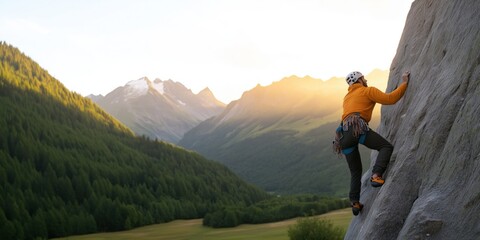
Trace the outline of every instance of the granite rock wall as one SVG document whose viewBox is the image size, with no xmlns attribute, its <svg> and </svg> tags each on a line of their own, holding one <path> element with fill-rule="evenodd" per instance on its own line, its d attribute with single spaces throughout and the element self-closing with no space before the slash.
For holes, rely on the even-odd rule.
<svg viewBox="0 0 480 240">
<path fill-rule="evenodd" d="M 408 88 L 404 97 L 394 105 L 382 106 L 382 117 L 378 132 L 392 142 L 395 148 L 388 168 L 385 174 L 386 182 L 382 188 L 372 188 L 369 183 L 370 171 L 363 175 L 361 201 L 365 206 L 362 212 L 354 218 L 344 239 L 480 239 L 480 0 L 416 0 L 412 4 L 395 57 L 391 65 L 387 92 L 392 91 L 401 81 L 401 76 L 404 71 L 412 71 Z M 373 163 L 377 153 L 373 150 L 371 158 Z"/>
</svg>

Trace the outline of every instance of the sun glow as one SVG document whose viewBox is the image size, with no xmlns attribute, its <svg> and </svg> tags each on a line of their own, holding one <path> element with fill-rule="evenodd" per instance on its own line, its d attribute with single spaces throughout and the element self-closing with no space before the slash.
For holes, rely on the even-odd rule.
<svg viewBox="0 0 480 240">
<path fill-rule="evenodd" d="M 23 50 L 70 89 L 83 94 L 105 94 L 131 80 L 146 76 L 152 79 L 159 78 L 163 80 L 171 79 L 182 83 L 196 92 L 208 86 L 218 98 L 227 103 L 240 97 L 242 93 L 259 84 L 265 85 L 291 75 L 303 76 L 308 75 L 316 78 L 327 79 L 333 76 L 343 76 L 353 70 L 368 72 L 376 68 L 388 69 L 396 50 L 407 14 L 412 0 L 372 0 L 316 1 L 270 0 L 256 1 L 252 0 L 216 1 L 210 0 L 192 1 L 183 0 L 179 1 L 91 1 L 71 2 L 57 1 L 48 8 L 38 1 L 11 1 L 0 5 L 0 34 L 5 41 Z"/>
</svg>

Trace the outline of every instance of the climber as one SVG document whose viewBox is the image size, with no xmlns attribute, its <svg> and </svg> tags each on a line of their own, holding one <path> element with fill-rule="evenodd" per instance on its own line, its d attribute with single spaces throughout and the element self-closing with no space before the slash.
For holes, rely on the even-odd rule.
<svg viewBox="0 0 480 240">
<path fill-rule="evenodd" d="M 379 151 L 375 164 L 372 171 L 370 182 L 373 187 L 380 187 L 385 183 L 382 175 L 386 169 L 393 151 L 393 146 L 384 138 L 370 128 L 368 124 L 371 119 L 373 109 L 376 103 L 387 105 L 393 104 L 400 100 L 406 90 L 410 75 L 408 71 L 402 75 L 402 82 L 398 88 L 389 93 L 384 93 L 374 87 L 368 87 L 367 80 L 360 72 L 355 71 L 347 74 L 346 81 L 349 85 L 348 92 L 344 98 L 342 121 L 336 132 L 334 143 L 334 150 L 339 154 L 344 154 L 347 161 L 351 176 L 350 191 L 349 196 L 351 203 L 353 215 L 358 215 L 364 206 L 360 202 L 361 179 L 362 169 L 361 159 L 358 148 L 358 144 L 360 143 L 371 149 Z"/>
</svg>

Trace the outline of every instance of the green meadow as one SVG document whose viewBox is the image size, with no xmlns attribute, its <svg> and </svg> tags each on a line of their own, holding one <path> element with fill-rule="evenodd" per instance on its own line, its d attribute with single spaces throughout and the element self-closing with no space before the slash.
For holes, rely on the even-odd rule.
<svg viewBox="0 0 480 240">
<path fill-rule="evenodd" d="M 72 240 L 88 239 L 93 240 L 118 240 L 127 239 L 150 240 L 159 240 L 163 239 L 168 240 L 238 240 L 246 239 L 277 240 L 289 240 L 287 233 L 289 226 L 295 224 L 298 218 L 278 222 L 262 224 L 245 224 L 231 228 L 216 228 L 204 227 L 202 224 L 202 219 L 186 220 L 178 220 L 167 223 L 147 226 L 127 231 L 107 233 L 102 233 L 68 237 L 59 239 Z M 330 212 L 316 217 L 331 221 L 334 226 L 338 226 L 346 230 L 352 218 L 352 216 L 350 208 Z"/>
</svg>

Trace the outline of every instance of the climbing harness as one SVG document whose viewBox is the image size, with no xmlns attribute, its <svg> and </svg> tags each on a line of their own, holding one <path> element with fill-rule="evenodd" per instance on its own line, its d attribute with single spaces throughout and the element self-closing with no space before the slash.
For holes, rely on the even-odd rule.
<svg viewBox="0 0 480 240">
<path fill-rule="evenodd" d="M 337 127 L 336 132 L 335 138 L 333 142 L 333 149 L 337 154 L 341 154 L 347 155 L 353 152 L 358 146 L 358 144 L 348 148 L 342 149 L 340 144 L 340 140 L 343 136 L 343 131 L 348 131 L 350 127 L 353 135 L 359 139 L 358 143 L 363 144 L 365 143 L 366 134 L 369 130 L 368 124 L 365 120 L 361 118 L 359 113 L 354 113 L 349 115 L 340 123 L 339 127 Z"/>
</svg>

